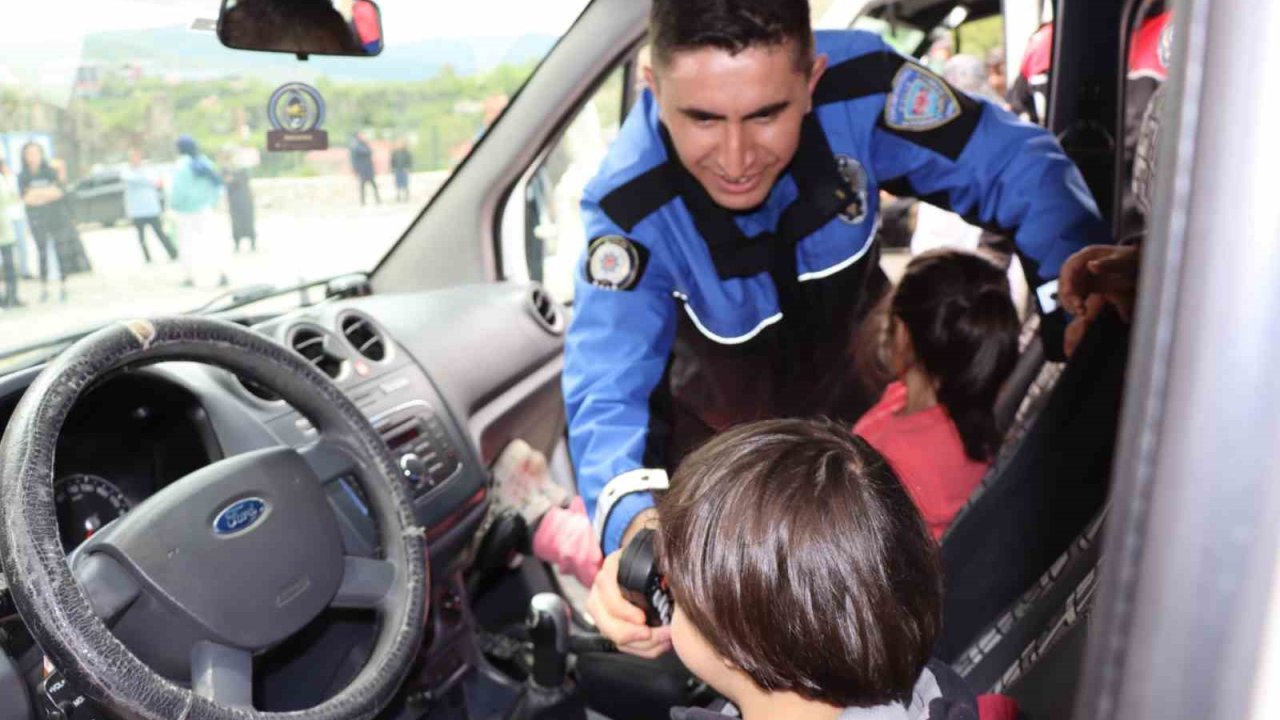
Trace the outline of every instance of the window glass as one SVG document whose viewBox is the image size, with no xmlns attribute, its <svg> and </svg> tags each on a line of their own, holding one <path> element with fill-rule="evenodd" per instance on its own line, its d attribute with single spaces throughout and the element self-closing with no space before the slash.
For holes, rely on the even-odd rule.
<svg viewBox="0 0 1280 720">
<path fill-rule="evenodd" d="M 513 208 L 517 195 L 508 203 L 503 224 L 503 233 L 518 233 L 523 240 L 523 253 L 529 278 L 544 284 L 552 295 L 561 302 L 571 302 L 573 295 L 573 272 L 587 242 L 579 208 L 583 190 L 596 173 L 609 145 L 617 135 L 622 120 L 625 71 L 620 67 L 612 71 L 592 96 L 577 112 L 562 134 L 517 189 L 521 208 Z"/>
<path fill-rule="evenodd" d="M 5 27 L 22 29 L 6 35 L 0 55 L 0 267 L 0 361 L 25 347 L 122 318 L 187 312 L 252 285 L 284 285 L 374 269 L 587 4 L 587 0 L 480 0 L 464 4 L 409 0 L 378 0 L 386 45 L 377 57 L 310 57 L 229 49 L 215 35 L 219 0 L 48 0 L 5 4 Z M 328 147 L 274 152 L 267 143 L 274 122 L 293 132 L 319 122 Z M 361 0 L 333 0 L 335 12 L 347 20 Z M 616 123 L 617 108 L 600 108 L 601 121 Z"/>
</svg>

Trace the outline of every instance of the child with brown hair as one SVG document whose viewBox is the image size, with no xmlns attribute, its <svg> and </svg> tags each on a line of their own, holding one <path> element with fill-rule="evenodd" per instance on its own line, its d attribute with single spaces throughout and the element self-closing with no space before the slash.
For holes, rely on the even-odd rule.
<svg viewBox="0 0 1280 720">
<path fill-rule="evenodd" d="M 747 720 L 977 720 L 976 699 L 946 665 L 928 660 L 940 622 L 940 572 L 936 547 L 894 471 L 872 447 L 833 422 L 805 420 L 772 420 L 741 426 L 718 436 L 684 460 L 658 507 L 657 551 L 675 606 L 670 633 L 674 647 L 686 667 L 730 700 Z M 718 717 L 700 709 L 673 712 L 675 718 Z"/>
</svg>

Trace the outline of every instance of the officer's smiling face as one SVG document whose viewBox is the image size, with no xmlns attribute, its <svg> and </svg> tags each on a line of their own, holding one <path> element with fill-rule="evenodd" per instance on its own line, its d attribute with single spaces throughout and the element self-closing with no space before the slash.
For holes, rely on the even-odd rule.
<svg viewBox="0 0 1280 720">
<path fill-rule="evenodd" d="M 667 62 L 644 72 L 658 100 L 661 118 L 670 133 L 680 160 L 719 205 L 732 210 L 749 210 L 764 202 L 777 179 L 793 158 L 798 146 L 802 119 L 811 108 L 811 95 L 826 65 L 826 56 L 818 56 L 811 65 L 799 63 L 794 44 L 751 47 L 735 54 L 713 47 L 674 52 Z"/>
</svg>

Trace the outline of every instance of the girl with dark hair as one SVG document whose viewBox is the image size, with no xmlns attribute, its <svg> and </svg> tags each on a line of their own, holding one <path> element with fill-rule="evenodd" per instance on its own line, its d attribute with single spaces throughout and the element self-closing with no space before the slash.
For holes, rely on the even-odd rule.
<svg viewBox="0 0 1280 720">
<path fill-rule="evenodd" d="M 934 538 L 938 539 L 986 472 L 1001 440 L 993 417 L 996 394 L 1017 360 L 1019 323 L 1005 273 L 982 256 L 957 250 L 939 249 L 913 258 L 891 299 L 887 330 L 891 370 L 897 380 L 889 384 L 880 401 L 859 420 L 853 430 L 889 459 L 921 511 Z"/>
<path fill-rule="evenodd" d="M 39 257 L 40 277 L 43 286 L 41 297 L 42 302 L 48 299 L 48 283 L 51 279 L 60 282 L 60 299 L 66 301 L 66 275 L 89 270 L 89 266 L 72 219 L 66 198 L 64 170 L 60 163 L 54 164 L 47 160 L 43 146 L 33 141 L 26 144 L 21 150 L 22 168 L 19 178 L 19 188 Z"/>
</svg>

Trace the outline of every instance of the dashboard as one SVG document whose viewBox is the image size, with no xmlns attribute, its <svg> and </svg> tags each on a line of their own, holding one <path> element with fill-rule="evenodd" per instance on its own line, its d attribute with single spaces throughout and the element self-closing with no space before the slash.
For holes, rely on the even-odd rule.
<svg viewBox="0 0 1280 720">
<path fill-rule="evenodd" d="M 440 696 L 476 663 L 463 577 L 473 541 L 487 510 L 488 466 L 506 443 L 519 436 L 550 454 L 564 431 L 558 376 L 564 320 L 535 287 L 495 284 L 413 294 L 330 301 L 275 317 L 238 321 L 296 351 L 333 380 L 381 433 L 411 490 L 418 522 L 425 530 L 431 562 L 432 606 L 428 639 L 406 693 Z M 68 551 L 169 484 L 222 458 L 274 446 L 304 447 L 317 436 L 310 422 L 268 390 L 219 368 L 188 362 L 170 362 L 119 372 L 85 393 L 64 424 L 55 456 L 55 504 L 64 547 Z M 372 642 L 376 618 L 356 611 L 332 611 L 256 664 L 264 678 L 255 701 L 260 709 L 283 711 L 312 707 L 345 685 L 362 664 L 361 646 Z M 0 720 L 63 718 L 94 720 L 107 717 L 68 687 L 47 663 L 18 616 L 0 576 L 0 699 Z M 325 486 L 348 555 L 376 555 L 376 532 L 358 485 L 340 477 Z M 0 420 L 6 421 L 39 368 L 0 378 Z M 325 663 L 324 682 L 315 682 L 316 662 Z M 23 692 L 22 703 L 6 700 Z"/>
</svg>

